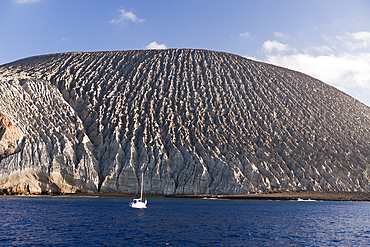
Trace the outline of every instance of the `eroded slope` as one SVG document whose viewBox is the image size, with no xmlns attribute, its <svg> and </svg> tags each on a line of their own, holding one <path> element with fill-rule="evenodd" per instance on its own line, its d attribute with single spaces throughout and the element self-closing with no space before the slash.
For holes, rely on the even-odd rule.
<svg viewBox="0 0 370 247">
<path fill-rule="evenodd" d="M 40 145 L 48 146 L 47 159 L 39 164 L 31 158 L 24 163 L 32 165 L 33 169 L 44 166 L 51 168 L 62 163 L 70 170 L 68 174 L 74 174 L 74 169 L 86 152 L 91 160 L 84 172 L 98 176 L 99 182 L 93 182 L 99 191 L 133 193 L 137 192 L 140 173 L 145 172 L 145 192 L 152 194 L 237 194 L 266 191 L 310 190 L 369 191 L 370 139 L 370 111 L 368 107 L 334 88 L 301 73 L 253 61 L 231 54 L 198 50 L 167 50 L 163 51 L 139 51 L 53 54 L 25 59 L 1 67 L 1 89 L 0 111 L 22 130 L 27 128 L 25 143 L 31 135 L 34 141 L 28 149 L 40 150 Z M 24 104 L 27 88 L 31 88 L 27 95 L 39 94 L 39 99 L 31 101 L 40 112 L 28 116 L 12 104 Z M 38 87 L 39 83 L 54 92 L 63 104 L 59 105 L 52 101 L 45 101 L 45 97 Z M 17 170 L 16 161 L 10 157 L 1 161 L 2 170 Z M 66 138 L 70 141 L 72 151 L 65 153 L 65 144 L 54 153 L 55 145 L 64 143 Z M 10 89 L 11 102 L 4 99 L 5 94 L 4 87 L 19 87 L 25 91 Z M 94 177 L 78 175 L 85 183 Z M 40 109 L 36 107 L 39 101 L 44 102 Z M 16 157 L 23 162 L 22 152 Z M 65 112 L 70 112 L 72 117 L 66 117 Z M 41 111 L 45 108 L 50 108 L 45 114 Z"/>
</svg>

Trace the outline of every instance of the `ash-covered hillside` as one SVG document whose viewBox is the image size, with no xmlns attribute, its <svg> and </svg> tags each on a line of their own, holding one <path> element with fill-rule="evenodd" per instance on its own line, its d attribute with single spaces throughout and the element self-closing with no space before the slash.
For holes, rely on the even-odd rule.
<svg viewBox="0 0 370 247">
<path fill-rule="evenodd" d="M 0 67 L 0 189 L 6 192 L 25 193 L 106 192 L 137 193 L 141 175 L 144 171 L 145 194 L 169 195 L 176 194 L 242 194 L 246 193 L 308 190 L 312 191 L 370 191 L 370 108 L 325 83 L 298 72 L 250 60 L 231 54 L 201 50 L 152 50 L 148 51 L 128 51 L 52 54 L 24 59 Z"/>
</svg>

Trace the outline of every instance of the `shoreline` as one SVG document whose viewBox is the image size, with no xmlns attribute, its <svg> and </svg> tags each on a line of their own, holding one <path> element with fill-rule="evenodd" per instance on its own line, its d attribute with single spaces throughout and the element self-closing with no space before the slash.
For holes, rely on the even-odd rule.
<svg viewBox="0 0 370 247">
<path fill-rule="evenodd" d="M 261 200 L 280 201 L 303 200 L 307 201 L 311 200 L 316 201 L 370 201 L 370 192 L 345 192 L 311 191 L 302 191 L 300 192 L 287 192 L 265 193 L 237 195 L 190 195 L 192 196 L 183 195 L 179 196 L 175 195 L 170 197 L 189 198 L 214 198 L 219 199 L 242 200 Z"/>
<path fill-rule="evenodd" d="M 248 194 L 236 195 L 214 195 L 210 194 L 188 195 L 145 195 L 145 197 L 152 198 L 176 198 L 215 199 L 244 200 L 253 200 L 286 201 L 303 200 L 307 201 L 311 200 L 318 201 L 370 201 L 370 192 L 345 192 L 323 191 L 301 191 L 299 192 L 287 192 L 265 193 Z M 109 193 L 83 193 L 80 192 L 76 193 L 63 193 L 53 194 L 49 193 L 37 194 L 4 194 L 1 196 L 49 196 L 58 197 L 62 196 L 71 197 L 133 197 L 138 196 L 133 194 Z"/>
</svg>

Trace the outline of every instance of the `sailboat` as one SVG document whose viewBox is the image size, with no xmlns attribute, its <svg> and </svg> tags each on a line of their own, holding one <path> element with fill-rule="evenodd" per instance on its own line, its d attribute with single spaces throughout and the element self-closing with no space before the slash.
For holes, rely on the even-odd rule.
<svg viewBox="0 0 370 247">
<path fill-rule="evenodd" d="M 142 172 L 141 187 L 141 195 L 139 199 L 133 199 L 133 201 L 129 203 L 130 207 L 135 208 L 146 208 L 147 203 L 147 199 L 143 200 L 143 174 Z"/>
</svg>

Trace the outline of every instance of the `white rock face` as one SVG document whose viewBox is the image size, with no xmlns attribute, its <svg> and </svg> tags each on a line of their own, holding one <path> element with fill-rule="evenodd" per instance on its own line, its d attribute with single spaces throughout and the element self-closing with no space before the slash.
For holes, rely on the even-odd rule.
<svg viewBox="0 0 370 247">
<path fill-rule="evenodd" d="M 84 132 L 83 125 L 73 109 L 63 98 L 61 94 L 51 85 L 41 80 L 22 79 L 14 77 L 10 80 L 1 80 L 0 85 L 0 92 L 1 96 L 0 107 L 1 111 L 17 128 L 19 133 L 15 141 L 17 145 L 12 154 L 4 154 L 0 163 L 0 184 L 2 188 L 15 192 L 44 193 L 50 192 L 54 193 L 63 192 L 71 193 L 76 191 L 93 192 L 97 190 L 99 181 L 98 170 L 99 165 L 92 153 L 93 146 Z"/>
<path fill-rule="evenodd" d="M 370 109 L 349 96 L 321 82 L 301 73 L 253 61 L 231 54 L 199 50 L 151 50 L 84 53 L 63 53 L 28 58 L 0 67 L 0 189 L 15 192 L 43 193 L 92 192 L 136 193 L 139 188 L 139 179 L 144 171 L 145 193 L 162 195 L 183 194 L 241 194 L 246 193 L 309 190 L 350 191 L 370 191 Z"/>
</svg>

